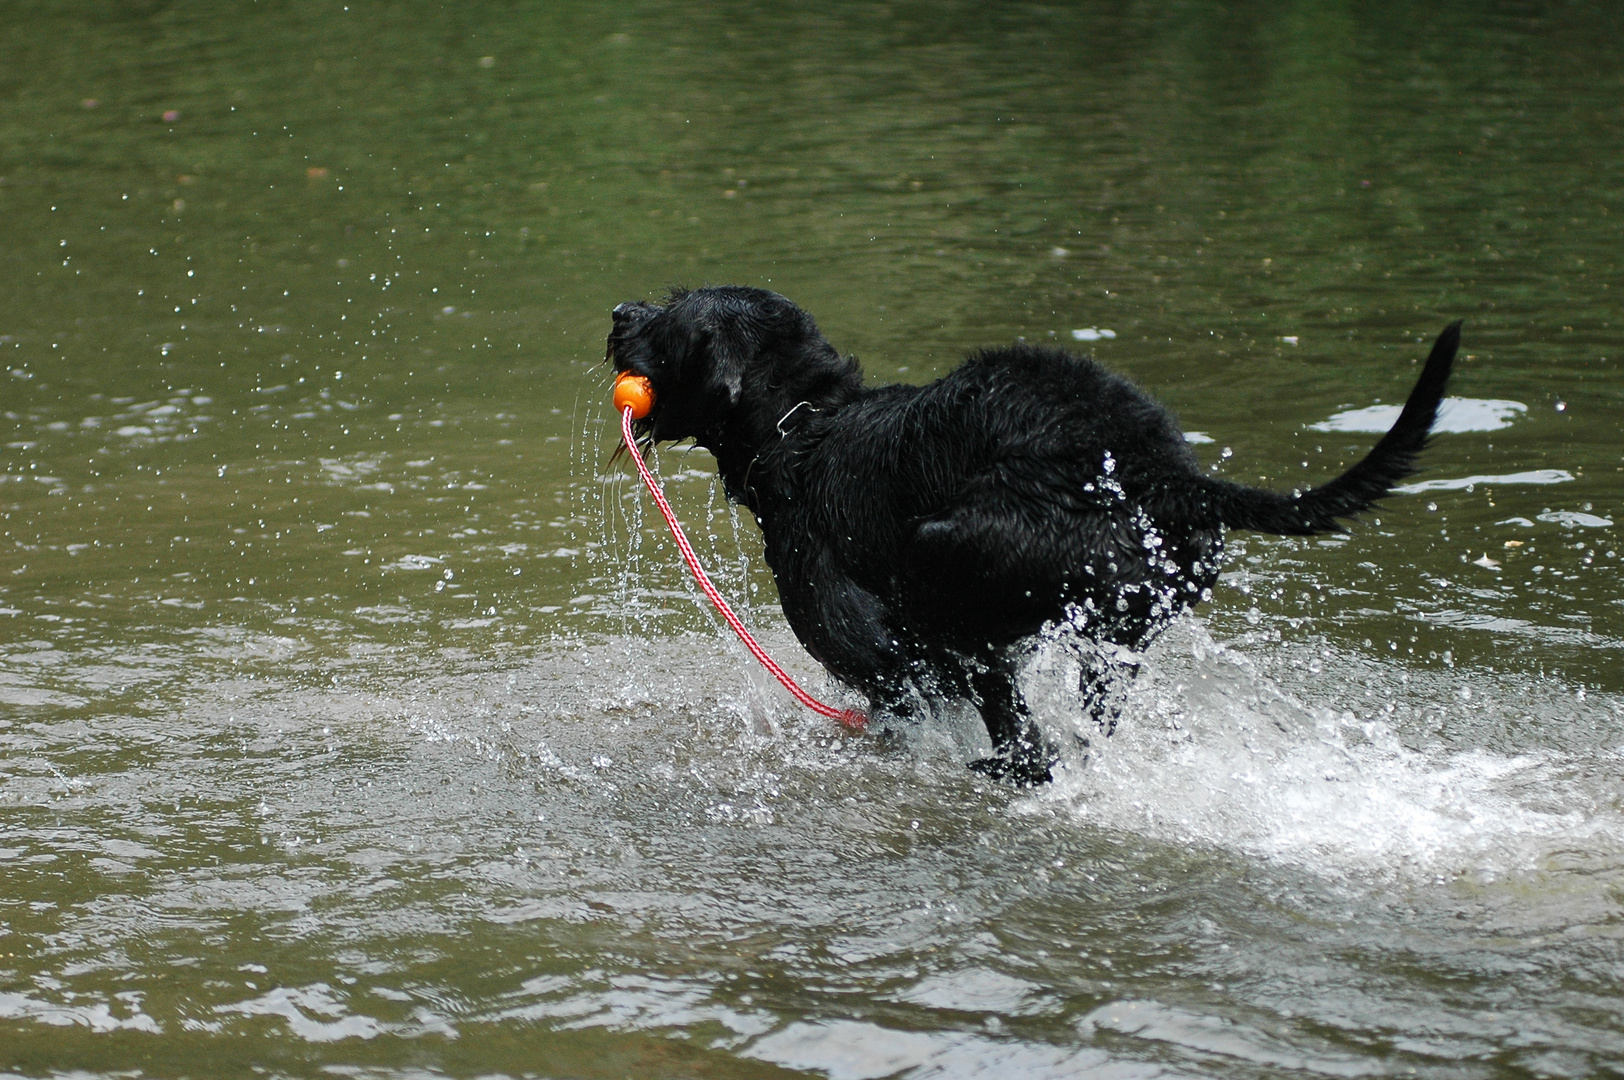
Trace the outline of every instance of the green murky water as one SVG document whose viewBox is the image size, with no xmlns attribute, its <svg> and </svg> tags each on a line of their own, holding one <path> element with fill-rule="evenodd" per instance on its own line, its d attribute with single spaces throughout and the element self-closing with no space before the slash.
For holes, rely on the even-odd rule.
<svg viewBox="0 0 1624 1080">
<path fill-rule="evenodd" d="M 1624 914 L 1624 598 L 1615 521 L 1624 510 L 1624 352 L 1617 325 L 1624 229 L 1623 15 L 1601 5 L 1194 4 L 474 7 L 68 3 L 0 6 L 0 985 L 0 1069 L 21 1075 L 702 1076 L 1596 1075 L 1624 1060 L 1618 925 Z M 1453 422 L 1429 450 L 1423 484 L 1346 537 L 1301 541 L 1239 536 L 1220 595 L 1153 649 L 1112 744 L 1037 796 L 990 787 L 961 767 L 979 736 L 959 714 L 897 740 L 841 740 L 766 684 L 703 610 L 612 449 L 602 345 L 609 307 L 680 282 L 766 284 L 800 302 L 877 380 L 926 380 L 973 346 L 1024 337 L 1086 348 L 1156 392 L 1226 475 L 1283 486 L 1332 474 L 1373 441 L 1363 409 L 1401 400 L 1430 339 L 1451 318 L 1468 319 Z M 665 450 L 660 467 L 709 564 L 793 671 L 826 688 L 782 627 L 752 527 L 722 504 L 706 454 Z M 1076 723 L 1063 656 L 1041 656 L 1028 681 L 1048 724 Z"/>
</svg>

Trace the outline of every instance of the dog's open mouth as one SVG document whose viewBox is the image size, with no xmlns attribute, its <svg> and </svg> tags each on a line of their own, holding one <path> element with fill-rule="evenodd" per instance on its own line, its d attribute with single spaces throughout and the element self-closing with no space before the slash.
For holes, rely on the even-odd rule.
<svg viewBox="0 0 1624 1080">
<path fill-rule="evenodd" d="M 633 432 L 638 449 L 645 454 L 649 453 L 657 443 L 653 433 L 653 421 L 649 418 L 633 421 Z M 623 435 L 616 445 L 610 457 L 610 464 L 615 466 L 626 453 L 627 446 Z"/>
<path fill-rule="evenodd" d="M 646 453 L 655 445 L 653 411 L 655 396 L 649 379 L 644 375 L 618 363 L 616 337 L 611 335 L 604 360 L 614 369 L 614 380 L 612 392 L 613 410 L 618 421 L 624 408 L 630 406 L 633 410 L 633 431 L 639 448 Z M 623 436 L 610 457 L 611 464 L 617 463 L 627 450 Z"/>
</svg>

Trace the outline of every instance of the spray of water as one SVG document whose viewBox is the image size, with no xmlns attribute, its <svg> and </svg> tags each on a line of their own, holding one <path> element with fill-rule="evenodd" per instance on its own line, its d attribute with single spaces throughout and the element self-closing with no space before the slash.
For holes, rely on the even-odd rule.
<svg viewBox="0 0 1624 1080">
<path fill-rule="evenodd" d="M 1045 642 L 1024 675 L 1030 702 L 1048 728 L 1075 734 L 1069 759 L 1052 787 L 1019 804 L 1020 812 L 1059 811 L 1081 821 L 1187 845 L 1207 845 L 1303 866 L 1323 873 L 1485 879 L 1539 868 L 1568 848 L 1624 850 L 1624 815 L 1617 810 L 1615 786 L 1589 757 L 1582 777 L 1569 755 L 1547 749 L 1512 751 L 1411 744 L 1388 722 L 1391 703 L 1338 702 L 1336 688 L 1350 686 L 1320 659 L 1296 666 L 1310 681 L 1288 687 L 1266 676 L 1244 652 L 1213 641 L 1200 619 L 1184 618 L 1140 658 L 1139 675 L 1122 688 L 1116 732 L 1106 739 L 1078 706 L 1075 688 L 1079 648 L 1075 642 Z M 1510 706 L 1482 690 L 1474 697 L 1464 674 L 1439 675 L 1435 682 L 1389 673 L 1388 690 L 1429 698 L 1444 722 L 1485 727 L 1483 714 Z"/>
</svg>

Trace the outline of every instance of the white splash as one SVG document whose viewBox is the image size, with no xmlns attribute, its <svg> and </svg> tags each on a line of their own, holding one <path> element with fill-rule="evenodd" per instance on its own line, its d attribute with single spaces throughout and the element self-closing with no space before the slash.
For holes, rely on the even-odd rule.
<svg viewBox="0 0 1624 1080">
<path fill-rule="evenodd" d="M 1051 733 L 1069 726 L 1090 738 L 1086 757 L 1062 768 L 1053 787 L 1022 804 L 1028 812 L 1064 811 L 1098 825 L 1179 843 L 1208 845 L 1302 866 L 1335 877 L 1346 873 L 1497 877 L 1536 866 L 1554 852 L 1575 845 L 1624 849 L 1624 815 L 1584 796 L 1565 800 L 1553 795 L 1572 765 L 1553 752 L 1503 753 L 1490 750 L 1417 750 L 1404 746 L 1377 712 L 1364 716 L 1307 705 L 1257 672 L 1244 655 L 1212 641 L 1198 620 L 1185 618 L 1145 655 L 1139 677 L 1126 689 L 1116 734 L 1103 739 L 1090 720 L 1054 710 L 1054 699 L 1027 692 Z M 1462 676 L 1461 693 L 1440 704 L 1464 717 L 1497 707 L 1484 693 L 1474 697 Z M 1306 663 L 1305 680 L 1320 673 Z"/>
</svg>

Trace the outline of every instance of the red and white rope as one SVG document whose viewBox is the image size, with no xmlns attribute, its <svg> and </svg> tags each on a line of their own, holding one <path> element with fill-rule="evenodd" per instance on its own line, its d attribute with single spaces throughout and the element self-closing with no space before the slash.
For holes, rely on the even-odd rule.
<svg viewBox="0 0 1624 1080">
<path fill-rule="evenodd" d="M 682 555 L 698 585 L 751 653 L 802 705 L 823 716 L 835 720 L 850 730 L 860 730 L 866 726 L 867 718 L 862 712 L 837 708 L 821 702 L 802 689 L 762 648 L 724 599 L 708 577 L 662 491 L 638 450 L 632 427 L 633 420 L 632 409 L 628 407 L 622 411 L 622 432 L 625 445 L 641 477 L 662 515 Z"/>
</svg>

